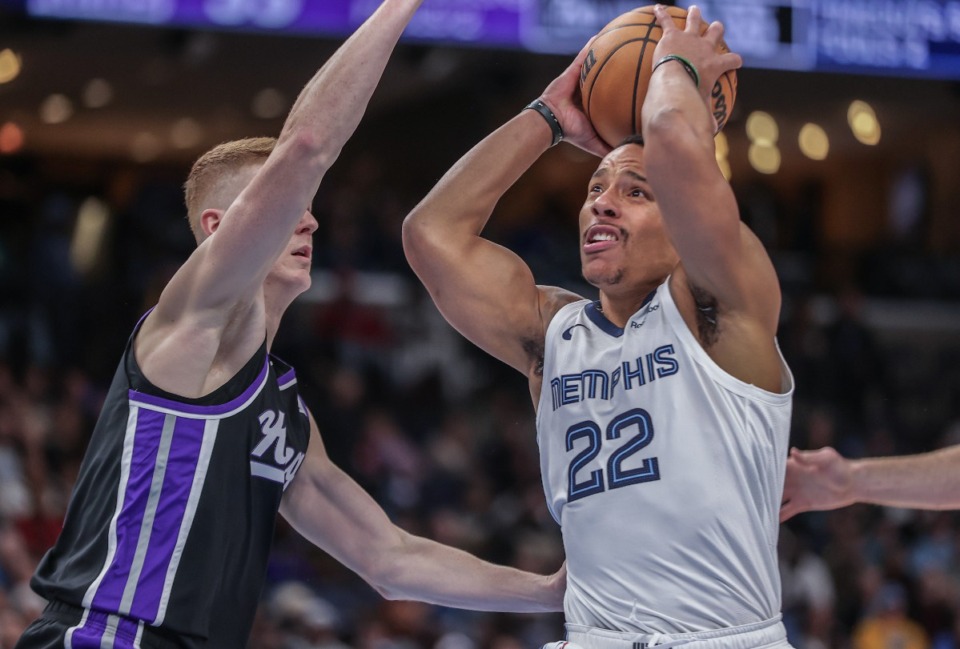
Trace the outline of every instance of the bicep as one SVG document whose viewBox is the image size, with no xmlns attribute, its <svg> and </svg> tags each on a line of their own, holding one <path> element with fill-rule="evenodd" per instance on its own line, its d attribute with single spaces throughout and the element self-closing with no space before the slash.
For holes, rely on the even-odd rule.
<svg viewBox="0 0 960 649">
<path fill-rule="evenodd" d="M 411 265 L 447 321 L 466 338 L 488 353 L 525 374 L 529 371 L 531 360 L 529 341 L 543 339 L 543 324 L 540 311 L 540 294 L 530 269 L 522 259 L 510 250 L 481 237 L 474 237 L 457 245 L 450 245 L 449 241 L 435 241 L 430 237 L 418 237 L 414 242 L 410 234 L 405 232 L 405 248 Z"/>
</svg>

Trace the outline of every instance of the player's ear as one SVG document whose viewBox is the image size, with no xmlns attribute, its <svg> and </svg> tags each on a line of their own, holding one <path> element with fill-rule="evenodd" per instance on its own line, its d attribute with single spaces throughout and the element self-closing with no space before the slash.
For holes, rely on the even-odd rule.
<svg viewBox="0 0 960 649">
<path fill-rule="evenodd" d="M 201 213 L 200 220 L 200 227 L 205 238 L 209 236 L 215 232 L 221 223 L 224 212 L 222 210 L 214 209 L 206 209 Z"/>
</svg>

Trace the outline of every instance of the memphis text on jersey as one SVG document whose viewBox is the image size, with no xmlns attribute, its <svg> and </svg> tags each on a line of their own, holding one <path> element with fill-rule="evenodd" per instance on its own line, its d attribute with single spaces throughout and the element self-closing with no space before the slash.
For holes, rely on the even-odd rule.
<svg viewBox="0 0 960 649">
<path fill-rule="evenodd" d="M 658 347 L 650 353 L 644 354 L 631 361 L 624 361 L 614 368 L 608 369 L 589 369 L 573 374 L 563 374 L 550 379 L 553 410 L 589 399 L 611 400 L 620 391 L 631 390 L 677 374 L 680 368 L 673 345 L 668 344 Z"/>
</svg>

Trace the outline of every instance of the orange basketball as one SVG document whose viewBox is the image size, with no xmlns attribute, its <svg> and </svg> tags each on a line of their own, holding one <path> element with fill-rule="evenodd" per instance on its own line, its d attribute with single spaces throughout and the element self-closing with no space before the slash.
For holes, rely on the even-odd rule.
<svg viewBox="0 0 960 649">
<path fill-rule="evenodd" d="M 652 72 L 654 51 L 663 31 L 656 23 L 652 5 L 635 9 L 621 15 L 604 27 L 595 40 L 581 68 L 580 83 L 584 110 L 600 137 L 614 147 L 625 138 L 640 132 L 642 107 Z M 723 74 L 713 87 L 711 94 L 711 107 L 720 129 L 724 126 L 734 105 L 737 88 L 737 74 L 732 70 Z M 679 28 L 684 29 L 687 12 L 683 8 L 667 7 L 668 11 Z M 730 51 L 725 43 L 721 42 L 719 52 Z M 708 22 L 704 21 L 702 31 L 706 30 Z"/>
</svg>

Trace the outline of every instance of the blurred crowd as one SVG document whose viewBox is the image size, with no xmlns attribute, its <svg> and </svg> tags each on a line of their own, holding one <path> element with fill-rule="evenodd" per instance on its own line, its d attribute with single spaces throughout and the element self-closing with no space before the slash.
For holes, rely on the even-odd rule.
<svg viewBox="0 0 960 649">
<path fill-rule="evenodd" d="M 273 351 L 296 366 L 304 398 L 315 414 L 331 457 L 376 498 L 399 525 L 494 561 L 544 573 L 556 570 L 563 560 L 562 539 L 543 502 L 531 400 L 524 378 L 476 350 L 445 324 L 406 266 L 400 246 L 400 223 L 415 199 L 390 188 L 370 159 L 361 159 L 317 197 L 316 286 L 291 309 Z M 92 188 L 47 186 L 28 159 L 0 164 L 0 649 L 8 649 L 45 604 L 27 586 L 34 567 L 56 536 L 99 407 L 130 329 L 193 245 L 184 217 L 176 174 L 147 180 L 115 171 L 107 184 Z M 771 204 L 757 187 L 736 187 L 747 219 L 766 241 L 783 279 L 785 297 L 780 342 L 797 382 L 793 444 L 805 449 L 831 444 L 851 457 L 914 452 L 960 442 L 960 349 L 956 337 L 911 335 L 885 329 L 864 315 L 872 299 L 910 296 L 911 285 L 892 285 L 870 272 L 889 251 L 873 250 L 839 284 L 822 283 L 815 230 L 798 226 L 786 233 L 769 219 Z M 946 649 L 960 647 L 960 517 L 951 512 L 932 513 L 857 506 L 834 512 L 803 514 L 783 526 L 780 543 L 784 615 L 791 641 L 798 649 Z M 281 521 L 250 649 L 532 649 L 563 636 L 562 615 L 475 614 L 410 602 L 386 602 L 349 571 L 302 539 Z M 593 296 L 579 277 L 577 237 L 569 207 L 547 203 L 535 208 L 537 218 L 493 224 L 489 235 L 525 256 L 540 283 L 558 284 Z M 922 249 L 903 245 L 895 256 L 923 296 L 947 307 L 957 298 L 955 276 L 931 269 Z M 86 211 L 100 216 L 103 235 L 81 245 L 76 234 Z M 815 224 L 812 214 L 798 214 L 792 223 Z"/>
</svg>

